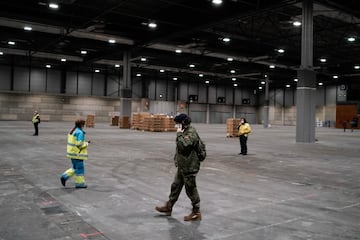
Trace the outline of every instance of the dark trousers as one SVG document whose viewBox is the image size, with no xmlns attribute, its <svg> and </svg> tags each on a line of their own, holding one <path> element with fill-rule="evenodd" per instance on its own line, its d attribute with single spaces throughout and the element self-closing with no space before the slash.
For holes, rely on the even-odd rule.
<svg viewBox="0 0 360 240">
<path fill-rule="evenodd" d="M 35 132 L 34 135 L 38 135 L 38 123 L 34 123 Z"/>
<path fill-rule="evenodd" d="M 173 182 L 171 186 L 171 192 L 169 196 L 169 201 L 173 206 L 178 199 L 182 189 L 185 184 L 185 187 L 186 193 L 192 203 L 194 213 L 195 212 L 199 211 L 200 207 L 200 198 L 197 190 L 196 181 L 196 175 L 193 174 L 189 175 L 185 175 L 181 173 L 179 169 L 178 169 Z"/>
<path fill-rule="evenodd" d="M 247 136 L 243 135 L 242 134 L 239 138 L 240 142 L 241 154 L 242 154 L 246 155 L 247 153 Z"/>
</svg>

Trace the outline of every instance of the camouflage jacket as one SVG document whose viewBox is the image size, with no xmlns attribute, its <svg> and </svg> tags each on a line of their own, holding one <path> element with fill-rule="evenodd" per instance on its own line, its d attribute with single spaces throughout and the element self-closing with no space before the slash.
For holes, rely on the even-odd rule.
<svg viewBox="0 0 360 240">
<path fill-rule="evenodd" d="M 197 155 L 195 148 L 198 143 L 199 139 L 198 140 L 198 135 L 195 128 L 189 125 L 183 132 L 178 132 L 176 139 L 176 153 L 174 158 L 175 164 L 183 174 L 195 174 L 199 171 L 200 167 L 200 162 Z"/>
</svg>

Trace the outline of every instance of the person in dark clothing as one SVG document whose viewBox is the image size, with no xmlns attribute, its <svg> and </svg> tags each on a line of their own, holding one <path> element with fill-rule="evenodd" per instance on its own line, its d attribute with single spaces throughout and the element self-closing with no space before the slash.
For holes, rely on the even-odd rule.
<svg viewBox="0 0 360 240">
<path fill-rule="evenodd" d="M 344 120 L 343 123 L 343 129 L 345 133 L 347 126 L 347 121 Z"/>
<path fill-rule="evenodd" d="M 39 132 L 38 125 L 39 125 L 41 120 L 40 121 L 40 116 L 38 112 L 39 111 L 34 111 L 33 117 L 32 118 L 32 122 L 34 126 L 35 132 L 33 135 L 34 136 L 38 136 Z"/>
<path fill-rule="evenodd" d="M 155 208 L 158 212 L 165 213 L 165 215 L 170 216 L 174 205 L 178 199 L 184 185 L 185 187 L 187 196 L 188 196 L 192 204 L 192 211 L 190 215 L 184 217 L 184 221 L 190 221 L 201 220 L 202 217 L 200 211 L 200 198 L 197 190 L 196 179 L 197 174 L 200 168 L 200 162 L 196 151 L 196 147 L 199 141 L 199 137 L 194 127 L 190 126 L 191 120 L 186 114 L 180 114 L 174 118 L 177 130 L 176 145 L 176 152 L 174 157 L 175 165 L 178 169 L 173 182 L 171 185 L 171 190 L 168 201 L 166 202 L 164 206 L 156 206 Z"/>
</svg>

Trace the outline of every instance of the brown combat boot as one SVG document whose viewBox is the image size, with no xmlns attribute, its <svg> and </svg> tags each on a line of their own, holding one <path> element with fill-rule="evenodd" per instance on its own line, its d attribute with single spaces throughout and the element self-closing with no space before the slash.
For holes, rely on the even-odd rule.
<svg viewBox="0 0 360 240">
<path fill-rule="evenodd" d="M 189 215 L 184 217 L 184 221 L 201 221 L 202 217 L 200 212 L 199 210 L 197 211 L 191 211 L 193 212 Z"/>
<path fill-rule="evenodd" d="M 155 211 L 156 210 L 161 213 L 163 213 L 167 216 L 171 216 L 172 210 L 172 204 L 170 202 L 166 202 L 166 204 L 165 205 L 160 207 L 158 206 L 155 207 Z"/>
</svg>

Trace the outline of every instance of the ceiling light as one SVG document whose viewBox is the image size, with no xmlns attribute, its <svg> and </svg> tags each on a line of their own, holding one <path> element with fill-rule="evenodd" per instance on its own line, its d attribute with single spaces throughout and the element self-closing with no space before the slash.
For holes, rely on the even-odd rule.
<svg viewBox="0 0 360 240">
<path fill-rule="evenodd" d="M 201 77 L 205 76 L 204 75 L 200 73 L 198 76 Z"/>
<path fill-rule="evenodd" d="M 274 69 L 275 67 L 275 65 L 270 65 L 269 68 Z"/>
<path fill-rule="evenodd" d="M 360 65 L 356 65 L 355 64 L 354 69 L 359 70 L 360 69 Z M 1 55 L 1 54 L 0 53 L 0 55 Z"/>
<path fill-rule="evenodd" d="M 99 69 L 95 69 L 95 73 L 99 73 L 101 71 Z"/>
<path fill-rule="evenodd" d="M 236 87 L 239 85 L 236 83 L 234 83 L 233 86 Z"/>
<path fill-rule="evenodd" d="M 173 77 L 174 82 L 175 81 L 179 79 L 177 77 Z"/>
<path fill-rule="evenodd" d="M 158 70 L 162 73 L 164 73 L 166 71 L 163 69 Z"/>
<path fill-rule="evenodd" d="M 157 24 L 155 22 L 151 22 L 148 24 L 148 28 L 149 27 L 153 29 L 157 27 Z"/>
<path fill-rule="evenodd" d="M 221 5 L 223 1 L 221 0 L 212 0 L 212 3 L 216 5 Z"/>
<path fill-rule="evenodd" d="M 321 57 L 320 62 L 324 63 L 328 61 L 327 60 L 326 58 L 322 58 Z"/>
<path fill-rule="evenodd" d="M 54 9 L 58 9 L 59 7 L 59 5 L 55 3 L 49 3 L 49 8 Z"/>
<path fill-rule="evenodd" d="M 85 50 L 81 50 L 81 54 L 85 55 L 86 53 L 87 55 L 87 51 Z"/>
<path fill-rule="evenodd" d="M 302 25 L 303 24 L 299 21 L 294 21 L 293 24 L 293 26 L 298 27 Z"/>
<path fill-rule="evenodd" d="M 112 44 L 116 43 L 116 40 L 114 39 L 109 39 L 108 42 Z"/>
<path fill-rule="evenodd" d="M 26 26 L 25 25 L 24 30 L 28 31 L 32 31 L 32 27 L 28 26 Z"/>
<path fill-rule="evenodd" d="M 176 49 L 175 52 L 178 53 L 182 53 L 182 50 L 178 49 Z"/>
<path fill-rule="evenodd" d="M 235 81 L 236 81 L 236 78 L 234 77 L 230 80 Z"/>
<path fill-rule="evenodd" d="M 234 74 L 236 71 L 234 70 L 230 70 L 230 73 Z"/>
<path fill-rule="evenodd" d="M 137 77 L 141 77 L 142 76 L 141 73 L 137 73 L 136 75 Z"/>
<path fill-rule="evenodd" d="M 298 78 L 294 78 L 294 82 L 298 82 Z"/>
<path fill-rule="evenodd" d="M 143 62 L 147 61 L 147 59 L 143 57 L 142 56 L 140 60 Z"/>
<path fill-rule="evenodd" d="M 232 60 L 233 62 L 233 58 L 229 57 L 228 59 L 227 57 L 227 61 L 231 62 Z"/>
<path fill-rule="evenodd" d="M 319 82 L 318 85 L 321 86 L 324 84 L 321 82 Z"/>
<path fill-rule="evenodd" d="M 283 49 L 277 49 L 277 52 L 280 53 L 284 53 L 286 51 Z"/>
<path fill-rule="evenodd" d="M 209 84 L 209 80 L 206 80 L 205 83 L 208 84 Z"/>
<path fill-rule="evenodd" d="M 190 64 L 189 66 L 190 68 L 194 68 L 196 66 L 194 64 Z"/>
<path fill-rule="evenodd" d="M 334 75 L 333 78 L 334 79 L 338 79 L 339 78 L 338 75 Z"/>
<path fill-rule="evenodd" d="M 261 84 L 264 85 L 265 85 L 265 81 L 261 81 Z"/>
<path fill-rule="evenodd" d="M 288 84 L 285 86 L 288 88 L 290 88 L 290 85 Z"/>
<path fill-rule="evenodd" d="M 263 89 L 260 85 L 258 88 L 259 89 L 261 89 L 259 90 Z"/>
<path fill-rule="evenodd" d="M 115 67 L 118 68 L 120 67 L 120 64 L 115 64 Z"/>
<path fill-rule="evenodd" d="M 15 45 L 15 42 L 13 41 L 8 41 L 8 44 L 11 45 Z"/>
<path fill-rule="evenodd" d="M 1 50 L 0 53 L 0 55 L 3 55 L 4 54 Z"/>
<path fill-rule="evenodd" d="M 66 62 L 67 61 L 64 57 L 63 59 L 62 57 L 61 62 Z"/>
<path fill-rule="evenodd" d="M 347 41 L 352 42 L 353 42 L 357 39 L 354 37 L 349 37 L 348 36 Z"/>
<path fill-rule="evenodd" d="M 230 42 L 231 39 L 227 37 L 226 37 L 221 40 L 225 42 Z"/>
<path fill-rule="evenodd" d="M 51 65 L 47 64 L 46 67 L 47 68 L 51 68 Z"/>
</svg>

